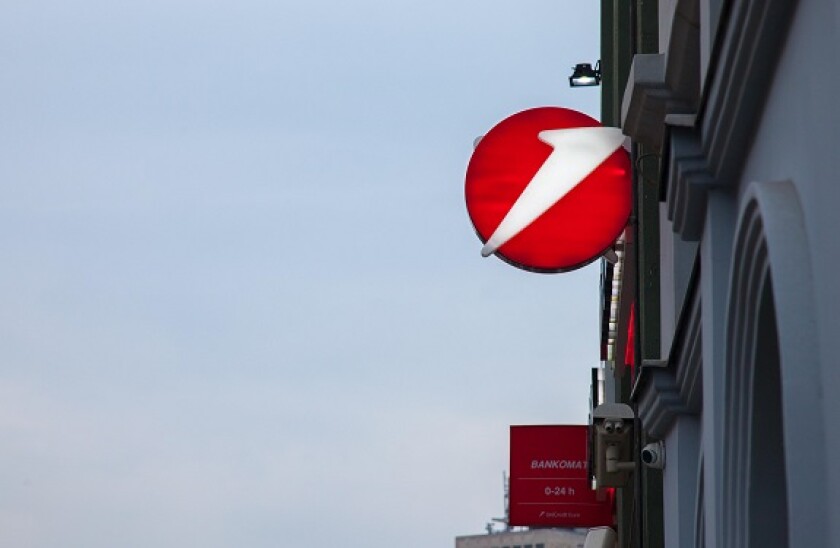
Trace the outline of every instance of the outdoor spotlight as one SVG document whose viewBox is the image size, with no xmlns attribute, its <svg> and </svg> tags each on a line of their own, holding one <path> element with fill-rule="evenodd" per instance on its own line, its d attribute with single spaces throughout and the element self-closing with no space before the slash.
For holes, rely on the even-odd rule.
<svg viewBox="0 0 840 548">
<path fill-rule="evenodd" d="M 598 61 L 594 69 L 590 63 L 577 64 L 573 69 L 573 73 L 569 78 L 570 87 L 581 87 L 596 86 L 600 85 L 601 80 L 600 61 Z"/>
</svg>

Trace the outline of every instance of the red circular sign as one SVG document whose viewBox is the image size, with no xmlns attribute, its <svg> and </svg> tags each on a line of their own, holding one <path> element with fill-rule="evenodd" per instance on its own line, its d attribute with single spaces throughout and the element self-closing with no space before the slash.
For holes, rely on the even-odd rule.
<svg viewBox="0 0 840 548">
<path fill-rule="evenodd" d="M 603 127 L 598 121 L 577 111 L 556 107 L 540 107 L 514 114 L 493 127 L 477 144 L 467 168 L 465 194 L 469 215 L 479 237 L 485 244 L 482 255 L 494 254 L 517 267 L 536 272 L 564 272 L 583 266 L 602 255 L 617 239 L 626 225 L 631 211 L 631 173 L 629 155 L 622 145 L 624 138 L 619 128 Z"/>
</svg>

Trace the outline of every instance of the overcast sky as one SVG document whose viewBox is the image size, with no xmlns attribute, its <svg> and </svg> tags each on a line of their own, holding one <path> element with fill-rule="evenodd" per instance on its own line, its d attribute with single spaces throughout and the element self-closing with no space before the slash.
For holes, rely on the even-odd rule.
<svg viewBox="0 0 840 548">
<path fill-rule="evenodd" d="M 542 104 L 568 106 L 598 116 L 598 90 L 568 88 L 570 66 L 598 59 L 598 3 L 537 0 L 294 2 L 275 0 L 0 0 L 0 546 L 27 548 L 324 547 L 425 548 L 453 546 L 453 536 L 482 532 L 485 522 L 502 514 L 502 475 L 507 466 L 508 424 L 586 422 L 590 368 L 598 364 L 598 265 L 554 277 L 521 272 L 493 257 L 483 259 L 463 203 L 463 177 L 474 139 L 510 113 Z"/>
</svg>

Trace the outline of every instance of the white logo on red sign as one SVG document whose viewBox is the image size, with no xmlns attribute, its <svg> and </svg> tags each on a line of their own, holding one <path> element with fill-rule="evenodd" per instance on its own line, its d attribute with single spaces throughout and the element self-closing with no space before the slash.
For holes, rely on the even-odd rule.
<svg viewBox="0 0 840 548">
<path fill-rule="evenodd" d="M 468 167 L 466 179 L 466 198 L 469 215 L 484 246 L 482 256 L 494 254 L 518 267 L 539 272 L 562 272 L 580 267 L 602 255 L 616 240 L 627 223 L 631 208 L 631 189 L 629 156 L 622 146 L 624 138 L 619 128 L 602 127 L 599 122 L 579 112 L 557 107 L 543 107 L 520 112 L 500 122 L 478 142 Z"/>
</svg>

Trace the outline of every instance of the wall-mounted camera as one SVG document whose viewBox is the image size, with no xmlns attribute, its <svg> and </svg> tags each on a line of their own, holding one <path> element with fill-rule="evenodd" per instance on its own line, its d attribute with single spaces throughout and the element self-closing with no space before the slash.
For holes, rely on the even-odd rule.
<svg viewBox="0 0 840 548">
<path fill-rule="evenodd" d="M 593 451 L 594 471 L 597 487 L 620 487 L 626 484 L 632 471 L 635 467 L 634 452 L 634 437 L 635 415 L 632 409 L 627 404 L 611 403 L 606 403 L 597 407 L 593 412 L 594 444 Z"/>
<path fill-rule="evenodd" d="M 649 443 L 642 449 L 640 457 L 643 463 L 650 468 L 657 469 L 663 469 L 665 466 L 665 447 L 663 442 L 659 441 L 660 442 Z"/>
</svg>

